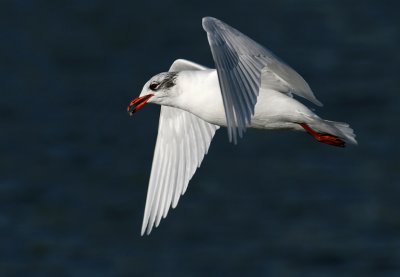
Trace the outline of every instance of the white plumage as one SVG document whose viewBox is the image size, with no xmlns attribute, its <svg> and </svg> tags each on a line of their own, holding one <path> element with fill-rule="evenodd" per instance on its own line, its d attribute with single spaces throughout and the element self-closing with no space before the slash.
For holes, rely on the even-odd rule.
<svg viewBox="0 0 400 277">
<path fill-rule="evenodd" d="M 175 208 L 181 195 L 185 193 L 189 182 L 207 152 L 212 139 L 219 126 L 228 127 L 229 141 L 237 142 L 237 136 L 242 136 L 246 128 L 305 130 L 319 141 L 336 146 L 344 146 L 345 142 L 357 144 L 353 131 L 348 124 L 324 120 L 294 98 L 293 94 L 300 96 L 320 106 L 322 105 L 316 98 L 309 86 L 301 76 L 269 51 L 240 32 L 215 18 L 207 17 L 203 19 L 203 28 L 206 30 L 216 69 L 210 69 L 198 64 L 181 59 L 175 61 L 168 72 L 158 74 L 150 79 L 144 86 L 140 96 L 131 101 L 127 111 L 132 114 L 149 102 L 161 105 L 161 109 L 158 133 L 149 184 L 142 228 L 142 234 L 149 234 L 154 226 L 158 226 L 161 219 L 166 217 L 170 207 Z"/>
</svg>

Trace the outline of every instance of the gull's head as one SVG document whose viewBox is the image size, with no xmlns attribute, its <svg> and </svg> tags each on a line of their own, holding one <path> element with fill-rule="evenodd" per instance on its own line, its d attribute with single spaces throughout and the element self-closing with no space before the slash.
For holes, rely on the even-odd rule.
<svg viewBox="0 0 400 277">
<path fill-rule="evenodd" d="M 141 109 L 145 104 L 149 103 L 153 103 L 161 105 L 168 105 L 173 102 L 173 98 L 178 94 L 176 83 L 178 72 L 165 72 L 156 75 L 151 78 L 144 86 L 139 96 L 131 101 L 127 109 L 128 113 L 131 115 Z"/>
</svg>

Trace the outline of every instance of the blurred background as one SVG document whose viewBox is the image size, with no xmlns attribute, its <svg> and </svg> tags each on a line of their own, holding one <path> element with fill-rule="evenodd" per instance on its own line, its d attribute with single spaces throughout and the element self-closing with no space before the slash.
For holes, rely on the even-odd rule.
<svg viewBox="0 0 400 277">
<path fill-rule="evenodd" d="M 0 276 L 400 276 L 400 214 L 399 107 L 399 2 L 363 0 L 343 1 L 257 1 L 253 0 L 210 2 L 186 0 L 144 1 L 103 1 L 81 0 L 60 1 L 0 0 Z M 225 130 L 218 131 L 208 154 L 179 204 L 150 236 L 140 237 L 140 230 L 158 123 L 159 106 L 148 105 L 133 117 L 127 116 L 126 105 L 139 94 L 143 85 L 151 76 L 166 70 L 175 59 L 183 57 L 213 68 L 213 63 L 205 33 L 201 26 L 201 18 L 208 15 L 220 18 L 267 47 L 298 71 L 308 82 L 325 107 L 316 112 L 326 119 L 349 122 L 356 132 L 360 146 L 341 149 L 318 143 L 305 133 L 273 132 L 249 130 L 237 146 L 229 144 Z"/>
</svg>

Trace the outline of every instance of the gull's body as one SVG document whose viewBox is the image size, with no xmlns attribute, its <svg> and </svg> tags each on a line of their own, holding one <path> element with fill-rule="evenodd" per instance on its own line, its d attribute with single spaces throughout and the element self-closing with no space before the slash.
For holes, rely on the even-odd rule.
<svg viewBox="0 0 400 277">
<path fill-rule="evenodd" d="M 218 83 L 218 77 L 216 69 L 207 69 L 202 71 L 196 70 L 180 71 L 179 78 L 180 88 L 183 92 L 171 106 L 183 110 L 187 111 L 210 123 L 223 127 L 227 127 L 227 122 L 220 89 Z M 302 103 L 287 95 L 272 89 L 266 88 L 261 84 L 258 97 L 250 123 L 247 127 L 251 128 L 268 129 L 287 129 L 302 130 L 303 128 L 295 122 L 299 122 L 314 123 L 316 115 Z M 189 61 L 179 60 L 175 63 L 190 63 Z"/>
<path fill-rule="evenodd" d="M 131 115 L 149 102 L 161 105 L 160 120 L 147 197 L 142 230 L 142 234 L 151 232 L 153 226 L 157 227 L 161 219 L 166 217 L 170 207 L 175 208 L 181 195 L 185 193 L 189 182 L 207 152 L 212 139 L 217 129 L 227 127 L 230 141 L 237 142 L 237 136 L 241 137 L 246 128 L 271 129 L 288 129 L 306 131 L 319 141 L 327 144 L 344 147 L 345 142 L 356 144 L 355 136 L 348 124 L 324 120 L 295 98 L 294 94 L 308 100 L 317 105 L 322 105 L 316 98 L 308 85 L 299 74 L 266 49 L 238 31 L 215 18 L 205 17 L 203 21 L 203 27 L 207 33 L 216 68 L 211 69 L 187 60 L 179 59 L 172 64 L 168 72 L 161 73 L 153 77 L 145 84 L 139 97 L 131 101 L 128 110 Z"/>
</svg>

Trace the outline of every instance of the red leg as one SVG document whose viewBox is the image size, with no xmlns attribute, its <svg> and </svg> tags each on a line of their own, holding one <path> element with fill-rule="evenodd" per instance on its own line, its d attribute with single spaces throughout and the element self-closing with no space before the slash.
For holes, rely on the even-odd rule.
<svg viewBox="0 0 400 277">
<path fill-rule="evenodd" d="M 338 137 L 334 135 L 329 134 L 319 133 L 313 130 L 310 126 L 305 123 L 299 123 L 304 129 L 318 141 L 323 143 L 339 147 L 345 147 L 345 142 Z"/>
</svg>

